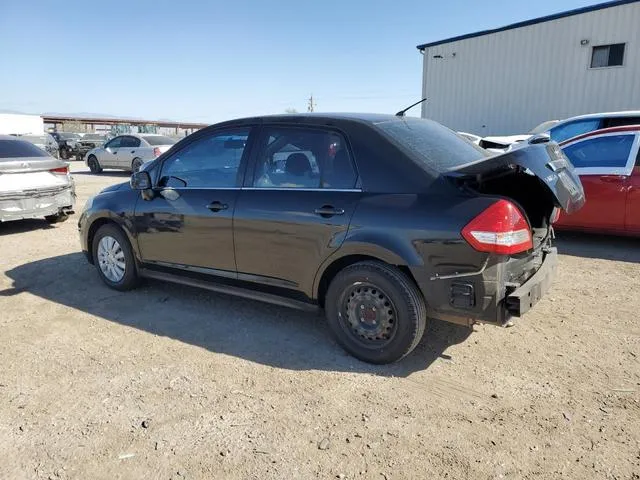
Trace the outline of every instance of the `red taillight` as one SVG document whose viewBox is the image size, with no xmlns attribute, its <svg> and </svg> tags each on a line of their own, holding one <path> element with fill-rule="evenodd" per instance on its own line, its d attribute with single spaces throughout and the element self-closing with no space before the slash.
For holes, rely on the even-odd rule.
<svg viewBox="0 0 640 480">
<path fill-rule="evenodd" d="M 53 169 L 50 170 L 51 173 L 58 174 L 67 175 L 69 171 L 69 167 L 67 166 L 63 167 L 61 167 Z"/>
<path fill-rule="evenodd" d="M 158 147 L 156 147 L 153 149 L 153 153 L 155 157 L 158 157 L 162 153 Z"/>
<path fill-rule="evenodd" d="M 519 253 L 533 248 L 532 234 L 526 219 L 520 210 L 511 202 L 501 199 L 486 209 L 464 227 L 461 233 L 467 242 L 475 249 L 479 251 L 507 255 Z"/>
</svg>

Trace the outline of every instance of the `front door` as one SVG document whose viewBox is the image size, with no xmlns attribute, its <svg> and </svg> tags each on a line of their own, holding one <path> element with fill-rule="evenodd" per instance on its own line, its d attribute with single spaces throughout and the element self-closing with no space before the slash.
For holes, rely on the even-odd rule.
<svg viewBox="0 0 640 480">
<path fill-rule="evenodd" d="M 576 168 L 584 188 L 586 202 L 582 209 L 570 215 L 562 215 L 559 225 L 608 232 L 624 232 L 628 183 L 628 179 L 638 148 L 637 134 L 632 131 L 621 131 L 588 137 L 563 146 L 563 151 Z"/>
<path fill-rule="evenodd" d="M 254 164 L 248 175 L 238 201 L 234 221 L 236 256 L 239 279 L 254 281 L 269 285 L 305 291 L 309 289 L 319 265 L 340 247 L 346 235 L 352 215 L 361 195 L 357 186 L 357 175 L 345 138 L 340 133 L 324 129 L 283 127 L 263 127 Z"/>
<path fill-rule="evenodd" d="M 236 269 L 233 238 L 233 217 L 243 178 L 248 151 L 247 144 L 251 128 L 244 127 L 203 133 L 195 136 L 194 140 L 169 156 L 162 163 L 154 196 L 149 200 L 140 199 L 136 204 L 135 221 L 142 261 L 150 265 L 179 268 L 199 267 L 199 272 L 235 276 Z"/>
<path fill-rule="evenodd" d="M 99 163 L 103 167 L 107 168 L 114 167 L 118 167 L 117 155 L 123 138 L 122 135 L 114 138 L 105 144 L 103 148 L 99 149 L 97 154 Z"/>
</svg>

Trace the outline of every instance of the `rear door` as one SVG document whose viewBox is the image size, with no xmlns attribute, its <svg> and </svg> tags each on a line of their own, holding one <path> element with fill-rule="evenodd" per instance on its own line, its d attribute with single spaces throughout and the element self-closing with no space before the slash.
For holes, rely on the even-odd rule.
<svg viewBox="0 0 640 480">
<path fill-rule="evenodd" d="M 640 149 L 636 157 L 635 164 L 627 180 L 628 184 L 628 188 L 626 200 L 625 232 L 640 235 Z"/>
<path fill-rule="evenodd" d="M 583 185 L 587 201 L 582 209 L 570 215 L 562 215 L 558 223 L 559 226 L 566 226 L 603 231 L 619 232 L 624 230 L 629 180 L 638 150 L 638 136 L 635 131 L 620 131 L 605 134 L 590 136 L 566 143 L 562 147 L 564 152 L 576 169 Z"/>
<path fill-rule="evenodd" d="M 339 132 L 324 128 L 284 126 L 264 126 L 262 130 L 254 162 L 248 174 L 236 208 L 234 220 L 234 232 L 239 279 L 254 281 L 273 286 L 302 290 L 311 285 L 320 264 L 340 247 L 349 227 L 350 220 L 361 195 L 353 157 L 345 137 Z"/>
<path fill-rule="evenodd" d="M 232 277 L 236 277 L 236 268 L 233 237 L 233 217 L 244 174 L 249 148 L 246 148 L 252 127 L 238 127 L 224 130 L 202 132 L 189 143 L 165 158 L 161 165 L 153 197 L 148 200 L 137 200 L 135 215 L 135 226 L 138 233 L 138 242 L 143 261 L 152 267 L 166 267 Z"/>
<path fill-rule="evenodd" d="M 130 169 L 137 150 L 140 146 L 140 139 L 132 136 L 123 136 L 118 153 L 117 158 L 118 164 L 121 168 Z"/>
</svg>

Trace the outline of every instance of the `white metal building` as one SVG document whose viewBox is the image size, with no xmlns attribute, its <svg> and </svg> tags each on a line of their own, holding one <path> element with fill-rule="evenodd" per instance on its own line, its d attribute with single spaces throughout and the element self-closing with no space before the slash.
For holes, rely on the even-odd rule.
<svg viewBox="0 0 640 480">
<path fill-rule="evenodd" d="M 640 110 L 640 0 L 616 0 L 489 30 L 424 44 L 417 47 L 423 53 L 423 95 L 427 100 L 422 107 L 422 116 L 436 120 L 458 131 L 465 131 L 482 136 L 525 133 L 543 121 L 590 113 L 621 110 Z"/>
</svg>

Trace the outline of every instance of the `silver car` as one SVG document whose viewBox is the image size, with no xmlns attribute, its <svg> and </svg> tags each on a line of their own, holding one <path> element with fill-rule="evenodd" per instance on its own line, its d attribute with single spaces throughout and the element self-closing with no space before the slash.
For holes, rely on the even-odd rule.
<svg viewBox="0 0 640 480">
<path fill-rule="evenodd" d="M 73 212 L 75 201 L 75 190 L 68 164 L 51 156 L 31 143 L 17 137 L 0 135 L 0 222 L 43 217 L 50 223 L 56 223 L 66 220 Z"/>
<path fill-rule="evenodd" d="M 121 169 L 135 172 L 146 162 L 154 159 L 171 148 L 176 142 L 175 140 L 165 136 L 154 134 L 127 134 L 115 137 L 103 145 L 87 152 L 86 159 L 86 163 L 92 173 L 99 173 L 105 168 Z"/>
</svg>

